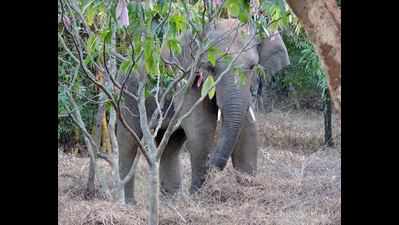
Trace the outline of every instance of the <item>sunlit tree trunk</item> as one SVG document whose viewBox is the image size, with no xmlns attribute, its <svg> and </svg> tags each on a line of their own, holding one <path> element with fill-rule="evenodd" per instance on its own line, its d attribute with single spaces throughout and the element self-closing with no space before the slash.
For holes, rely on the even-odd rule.
<svg viewBox="0 0 399 225">
<path fill-rule="evenodd" d="M 103 116 L 102 123 L 102 139 L 102 145 L 104 152 L 105 152 L 109 154 L 112 152 L 111 142 L 109 133 L 107 120 L 106 116 L 106 112 L 105 111 Z"/>
<path fill-rule="evenodd" d="M 292 10 L 303 24 L 304 28 L 315 47 L 320 57 L 323 66 L 324 66 L 327 76 L 329 90 L 331 94 L 331 98 L 336 108 L 340 113 L 341 109 L 341 15 L 340 10 L 337 6 L 336 0 L 286 0 Z"/>
</svg>

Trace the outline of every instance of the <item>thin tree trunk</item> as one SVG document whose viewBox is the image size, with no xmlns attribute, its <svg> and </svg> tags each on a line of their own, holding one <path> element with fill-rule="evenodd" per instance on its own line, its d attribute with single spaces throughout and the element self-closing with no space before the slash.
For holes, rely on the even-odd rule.
<svg viewBox="0 0 399 225">
<path fill-rule="evenodd" d="M 337 6 L 336 0 L 286 0 L 292 10 L 303 24 L 305 30 L 309 36 L 311 41 L 315 46 L 328 77 L 328 85 L 332 100 L 336 108 L 340 113 L 341 109 L 341 14 L 340 10 Z"/>
<path fill-rule="evenodd" d="M 96 122 L 94 130 L 94 139 L 96 143 L 99 147 L 101 146 L 102 128 L 103 119 L 105 114 L 105 109 L 104 102 L 106 98 L 105 94 L 104 92 L 100 90 L 99 97 L 98 101 L 99 101 L 97 114 L 96 118 Z M 103 74 L 100 72 L 99 71 L 97 75 L 99 82 L 103 83 L 102 82 L 103 78 Z"/>
<path fill-rule="evenodd" d="M 111 143 L 112 151 L 110 155 L 113 163 L 112 172 L 112 178 L 113 188 L 112 192 L 113 198 L 116 201 L 124 202 L 124 197 L 123 195 L 124 193 L 122 188 L 120 188 L 122 182 L 120 178 L 119 169 L 119 148 L 115 131 L 116 117 L 116 113 L 114 109 L 111 109 L 110 111 L 109 130 L 108 128 Z"/>
<path fill-rule="evenodd" d="M 110 154 L 112 152 L 111 145 L 111 141 L 110 139 L 108 127 L 107 120 L 105 112 L 104 113 L 102 120 L 102 136 L 102 145 L 104 152 Z"/>
<path fill-rule="evenodd" d="M 73 137 L 71 141 L 70 139 L 72 146 L 71 144 L 72 154 L 77 155 L 78 155 L 79 149 L 78 144 L 80 144 L 80 131 L 78 127 L 75 127 L 73 130 Z"/>
<path fill-rule="evenodd" d="M 76 103 L 71 94 L 71 93 L 67 92 L 67 94 L 73 110 L 68 109 L 68 111 L 72 111 L 73 112 L 71 116 L 73 120 L 83 133 L 84 135 L 84 139 L 89 155 L 90 159 L 89 166 L 89 173 L 86 193 L 85 196 L 87 198 L 91 198 L 94 196 L 95 192 L 95 186 L 96 164 L 96 157 L 95 155 L 98 150 L 95 143 L 90 140 L 90 138 L 92 138 L 87 130 L 80 113 L 79 108 Z"/>
<path fill-rule="evenodd" d="M 148 191 L 149 189 L 148 196 L 148 205 L 149 209 L 148 225 L 158 225 L 159 223 L 159 211 L 158 213 L 159 205 L 160 186 L 159 175 L 159 161 L 157 161 L 152 164 L 149 168 L 149 176 Z"/>
<path fill-rule="evenodd" d="M 120 202 L 124 202 L 125 198 L 124 199 L 124 194 L 122 182 L 120 177 L 119 168 L 119 147 L 117 138 L 116 133 L 115 124 L 116 126 L 116 112 L 114 108 L 111 108 L 109 112 L 109 121 L 108 126 L 106 132 L 108 138 L 105 138 L 105 146 L 109 146 L 111 160 L 113 163 L 111 175 L 112 184 L 113 184 L 112 196 L 115 201 Z M 113 87 L 109 76 L 115 76 L 117 70 L 116 61 L 115 57 L 111 56 L 108 61 L 109 69 L 110 74 L 106 74 L 104 83 L 106 88 L 111 92 Z M 116 51 L 116 36 L 115 32 L 112 32 L 111 41 L 111 51 Z"/>
<path fill-rule="evenodd" d="M 88 179 L 87 188 L 85 196 L 86 199 L 90 199 L 94 197 L 95 193 L 95 184 L 96 166 L 96 161 L 93 150 L 92 151 L 92 146 L 90 143 L 89 139 L 86 137 L 84 137 L 86 145 L 87 146 L 90 158 L 89 165 L 89 170 Z M 90 151 L 89 149 L 90 147 Z"/>
<path fill-rule="evenodd" d="M 332 115 L 331 100 L 329 92 L 326 89 L 324 104 L 324 123 L 325 141 L 325 145 L 331 147 L 334 145 L 332 137 Z"/>
</svg>

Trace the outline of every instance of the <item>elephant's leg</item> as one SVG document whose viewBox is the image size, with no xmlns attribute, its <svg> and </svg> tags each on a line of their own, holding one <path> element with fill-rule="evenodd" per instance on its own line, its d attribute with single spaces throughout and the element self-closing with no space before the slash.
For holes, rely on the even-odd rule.
<svg viewBox="0 0 399 225">
<path fill-rule="evenodd" d="M 137 152 L 138 143 L 134 139 L 123 126 L 119 121 L 118 123 L 117 134 L 118 138 L 119 150 L 119 166 L 120 176 L 123 180 L 128 173 L 131 167 L 136 156 Z M 135 205 L 134 190 L 134 174 L 128 183 L 126 183 L 123 188 L 124 194 L 125 203 Z M 140 139 L 141 137 L 141 132 L 138 131 L 138 129 L 135 129 Z"/>
<path fill-rule="evenodd" d="M 205 180 L 208 169 L 208 155 L 210 151 L 214 146 L 214 138 L 216 126 L 217 114 L 217 109 L 216 104 L 212 102 L 207 98 L 193 110 L 192 114 L 183 121 L 182 126 L 184 128 L 187 139 L 187 148 L 190 153 L 192 176 L 190 191 L 192 193 L 198 190 L 202 185 Z M 185 106 L 182 111 L 184 114 L 200 96 L 200 90 L 193 88 L 190 94 L 186 96 Z"/>
<path fill-rule="evenodd" d="M 249 113 L 248 113 L 245 120 L 243 121 L 243 125 L 238 143 L 237 144 L 232 155 L 232 161 L 233 167 L 239 171 L 252 175 L 256 175 L 257 165 L 257 157 L 258 151 L 255 122 L 252 119 Z"/>
<path fill-rule="evenodd" d="M 162 191 L 169 195 L 173 195 L 179 191 L 181 184 L 181 176 L 179 154 L 180 150 L 186 138 L 183 130 L 177 130 L 171 137 L 162 156 L 160 164 L 160 176 Z"/>
</svg>

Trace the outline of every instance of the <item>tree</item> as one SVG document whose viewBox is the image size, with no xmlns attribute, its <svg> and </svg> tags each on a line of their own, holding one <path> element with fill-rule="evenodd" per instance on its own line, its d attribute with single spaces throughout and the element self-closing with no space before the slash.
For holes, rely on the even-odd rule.
<svg viewBox="0 0 399 225">
<path fill-rule="evenodd" d="M 303 25 L 311 40 L 316 47 L 318 53 L 325 68 L 328 79 L 328 86 L 334 104 L 339 112 L 341 109 L 341 34 L 341 26 L 340 9 L 338 8 L 336 0 L 287 0 L 287 2 L 298 18 L 302 21 Z"/>
</svg>

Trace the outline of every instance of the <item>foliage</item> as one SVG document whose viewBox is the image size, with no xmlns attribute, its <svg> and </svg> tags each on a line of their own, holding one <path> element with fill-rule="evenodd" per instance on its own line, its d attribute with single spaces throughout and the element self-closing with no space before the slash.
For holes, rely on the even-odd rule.
<svg viewBox="0 0 399 225">
<path fill-rule="evenodd" d="M 62 144 L 63 143 L 70 141 L 70 137 L 73 137 L 73 129 L 74 125 L 70 119 L 67 115 L 68 114 L 67 107 L 69 104 L 68 98 L 65 91 L 67 84 L 70 84 L 75 77 L 79 79 L 78 73 L 80 73 L 79 68 L 73 67 L 70 59 L 61 51 L 59 51 L 59 57 L 63 57 L 64 60 L 59 60 L 58 67 L 58 130 L 58 138 Z M 89 125 L 93 125 L 93 116 L 95 108 L 95 104 L 86 104 L 87 100 L 85 96 L 91 94 L 91 92 L 88 88 L 92 90 L 93 86 L 88 84 L 83 84 L 81 80 L 76 80 L 75 84 L 72 88 L 78 97 L 77 100 L 81 108 L 82 116 L 85 122 Z"/>
<path fill-rule="evenodd" d="M 278 82 L 282 87 L 287 88 L 291 85 L 299 92 L 305 94 L 308 92 L 317 92 L 324 96 L 325 90 L 327 87 L 327 82 L 325 74 L 321 66 L 319 57 L 315 51 L 313 45 L 311 44 L 302 28 L 299 29 L 292 25 L 291 24 L 284 34 L 283 38 L 290 56 L 291 65 L 287 69 L 282 72 L 282 76 L 278 76 L 281 78 Z"/>
</svg>

